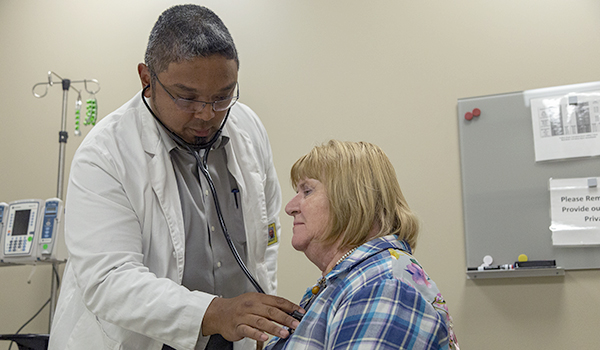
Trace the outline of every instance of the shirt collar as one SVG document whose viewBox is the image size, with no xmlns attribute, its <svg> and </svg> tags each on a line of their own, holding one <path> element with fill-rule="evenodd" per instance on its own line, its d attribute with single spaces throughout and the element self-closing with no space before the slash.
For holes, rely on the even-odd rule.
<svg viewBox="0 0 600 350">
<path fill-rule="evenodd" d="M 382 237 L 373 239 L 358 247 L 358 249 L 337 265 L 326 276 L 327 281 L 334 278 L 352 268 L 357 264 L 378 253 L 384 250 L 392 248 L 393 249 L 400 249 L 412 255 L 411 247 L 406 242 L 399 240 L 397 235 L 388 235 Z"/>
<path fill-rule="evenodd" d="M 160 133 L 168 152 L 170 152 L 174 149 L 178 148 L 176 149 L 187 151 L 187 149 L 181 145 L 176 140 L 166 128 L 162 124 L 157 122 L 158 128 Z M 228 143 L 230 139 L 228 131 L 226 128 L 223 128 L 221 134 L 217 140 L 216 140 L 211 149 L 219 149 L 224 147 Z"/>
<path fill-rule="evenodd" d="M 213 146 L 212 149 L 219 149 L 225 147 L 225 146 L 229 141 L 230 139 L 228 131 L 224 126 L 219 137 Z"/>
</svg>

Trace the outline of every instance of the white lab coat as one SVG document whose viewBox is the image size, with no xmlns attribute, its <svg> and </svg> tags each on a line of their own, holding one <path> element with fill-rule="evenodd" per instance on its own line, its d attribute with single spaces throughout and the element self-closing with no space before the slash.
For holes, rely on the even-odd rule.
<svg viewBox="0 0 600 350">
<path fill-rule="evenodd" d="M 51 333 L 49 350 L 133 349 L 160 350 L 163 342 L 179 350 L 194 349 L 206 309 L 215 296 L 196 291 L 190 291 L 181 285 L 184 268 L 185 236 L 181 206 L 174 170 L 155 121 L 138 94 L 126 104 L 100 121 L 90 132 L 77 151 L 72 164 L 66 200 L 66 242 L 69 254 Z M 231 140 L 226 145 L 229 170 L 239 184 L 247 239 L 248 268 L 266 292 L 273 295 L 276 291 L 276 273 L 277 243 L 268 246 L 268 225 L 274 223 L 278 236 L 280 226 L 278 216 L 281 206 L 281 194 L 266 131 L 255 113 L 248 107 L 238 102 L 232 109 L 225 127 Z M 247 339 L 235 344 L 235 349 L 255 349 L 255 341 Z M 205 344 L 209 337 L 201 337 L 200 342 Z"/>
</svg>

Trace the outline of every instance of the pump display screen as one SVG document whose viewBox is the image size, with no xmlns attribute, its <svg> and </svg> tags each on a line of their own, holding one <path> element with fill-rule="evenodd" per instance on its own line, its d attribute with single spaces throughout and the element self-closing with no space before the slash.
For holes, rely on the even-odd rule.
<svg viewBox="0 0 600 350">
<path fill-rule="evenodd" d="M 15 211 L 14 223 L 13 224 L 12 235 L 15 236 L 22 235 L 26 235 L 28 230 L 29 225 L 29 221 L 31 210 L 29 209 L 27 210 L 19 210 Z"/>
</svg>

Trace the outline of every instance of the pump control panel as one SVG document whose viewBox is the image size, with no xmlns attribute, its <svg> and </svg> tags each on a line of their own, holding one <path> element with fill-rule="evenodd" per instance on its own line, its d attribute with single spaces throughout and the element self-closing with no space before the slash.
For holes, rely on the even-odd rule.
<svg viewBox="0 0 600 350">
<path fill-rule="evenodd" d="M 22 200 L 0 205 L 1 240 L 0 262 L 25 263 L 44 260 L 55 260 L 66 259 L 66 248 L 64 248 L 63 235 L 64 222 L 63 217 L 64 208 L 61 200 L 57 198 L 53 198 L 45 200 L 37 199 Z"/>
</svg>

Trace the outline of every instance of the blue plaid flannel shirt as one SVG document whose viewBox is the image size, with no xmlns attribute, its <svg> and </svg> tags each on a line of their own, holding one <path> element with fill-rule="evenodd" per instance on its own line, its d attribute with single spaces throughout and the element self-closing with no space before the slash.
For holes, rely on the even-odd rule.
<svg viewBox="0 0 600 350">
<path fill-rule="evenodd" d="M 294 333 L 286 339 L 273 338 L 264 350 L 290 349 L 459 349 L 451 327 L 451 320 L 444 301 L 435 284 L 426 274 L 411 254 L 410 246 L 391 235 L 369 241 L 364 244 L 326 275 L 326 287 L 313 297 L 312 287 L 307 290 L 300 304 L 307 312 Z"/>
</svg>

